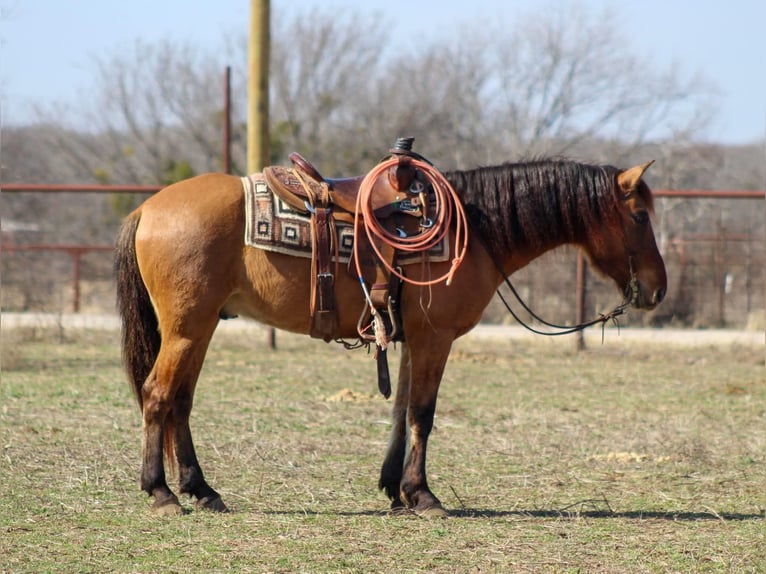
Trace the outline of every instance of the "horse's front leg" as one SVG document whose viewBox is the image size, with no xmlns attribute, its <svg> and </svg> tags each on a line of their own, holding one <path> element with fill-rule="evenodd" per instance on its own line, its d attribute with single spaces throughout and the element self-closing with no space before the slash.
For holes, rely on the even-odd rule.
<svg viewBox="0 0 766 574">
<path fill-rule="evenodd" d="M 403 509 L 404 505 L 400 496 L 400 486 L 402 478 L 407 439 L 407 415 L 410 387 L 411 368 L 409 350 L 407 344 L 403 343 L 401 347 L 401 357 L 398 382 L 394 405 L 392 411 L 392 430 L 387 454 L 381 469 L 379 488 L 384 491 L 391 500 L 391 509 L 395 511 Z"/>
<path fill-rule="evenodd" d="M 417 514 L 429 517 L 442 517 L 447 515 L 439 500 L 429 489 L 426 473 L 426 455 L 428 438 L 432 429 L 439 387 L 451 347 L 453 338 L 442 336 L 429 338 L 419 344 L 410 337 L 410 385 L 407 412 L 408 441 L 400 486 L 400 496 L 402 501 Z"/>
</svg>

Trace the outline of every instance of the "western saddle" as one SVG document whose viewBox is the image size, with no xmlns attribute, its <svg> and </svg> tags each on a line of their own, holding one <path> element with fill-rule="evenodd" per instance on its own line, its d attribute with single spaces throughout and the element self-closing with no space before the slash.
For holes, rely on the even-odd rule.
<svg viewBox="0 0 766 574">
<path fill-rule="evenodd" d="M 288 155 L 294 167 L 271 166 L 264 169 L 264 174 L 271 189 L 284 201 L 299 212 L 312 213 L 315 207 L 333 208 L 333 216 L 338 220 L 352 223 L 357 209 L 357 200 L 360 187 L 365 176 L 342 178 L 324 178 L 312 164 L 297 152 Z M 400 155 L 400 160 L 398 165 L 389 169 L 385 177 L 378 178 L 375 182 L 372 197 L 372 207 L 377 218 L 385 218 L 397 212 L 421 218 L 423 212 L 417 199 L 412 201 L 413 197 L 423 192 L 424 186 L 417 170 L 411 166 L 406 155 L 396 150 L 391 151 Z"/>
<path fill-rule="evenodd" d="M 360 208 L 359 193 L 365 176 L 346 178 L 326 178 L 307 160 L 298 153 L 292 153 L 289 157 L 294 167 L 272 166 L 264 168 L 263 173 L 270 188 L 280 199 L 297 211 L 310 215 L 312 231 L 311 337 L 340 341 L 334 291 L 334 284 L 338 269 L 336 221 L 355 224 Z M 356 276 L 361 269 L 360 281 L 369 305 L 363 311 L 357 326 L 361 344 L 376 343 L 379 389 L 387 399 L 391 391 L 386 355 L 386 343 L 404 338 L 398 318 L 398 300 L 401 284 L 399 277 L 389 271 L 396 263 L 396 249 L 388 244 L 376 241 L 375 250 L 366 234 L 355 234 L 357 261 L 349 261 L 349 272 Z M 366 213 L 373 216 L 387 231 L 400 237 L 412 236 L 430 223 L 428 216 L 430 186 L 424 174 L 413 165 L 412 159 L 427 161 L 411 150 L 413 138 L 400 138 L 382 161 L 393 160 L 392 165 L 373 180 Z"/>
</svg>

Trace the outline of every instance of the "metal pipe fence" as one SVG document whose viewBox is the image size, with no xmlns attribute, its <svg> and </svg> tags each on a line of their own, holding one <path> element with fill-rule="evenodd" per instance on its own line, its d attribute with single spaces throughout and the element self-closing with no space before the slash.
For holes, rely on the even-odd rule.
<svg viewBox="0 0 766 574">
<path fill-rule="evenodd" d="M 731 323 L 744 327 L 744 315 L 761 306 L 764 293 L 762 272 L 764 255 L 763 217 L 759 229 L 722 229 L 720 223 L 708 224 L 708 230 L 683 229 L 668 239 L 663 250 L 679 299 L 688 298 L 689 304 L 708 309 L 709 318 L 704 321 L 698 319 L 690 320 L 691 326 L 709 326 Z M 553 280 L 548 274 L 528 273 L 529 291 L 539 306 L 551 308 L 555 320 L 581 322 L 597 311 L 601 301 L 600 287 L 588 278 L 587 265 L 579 253 L 576 272 L 570 276 L 566 270 L 569 265 L 560 257 L 554 262 L 560 270 L 561 279 Z M 0 245 L 0 250 L 8 254 L 32 256 L 37 253 L 66 253 L 71 259 L 69 278 L 71 296 L 67 297 L 69 308 L 75 312 L 81 312 L 83 295 L 82 284 L 89 274 L 83 267 L 83 261 L 89 254 L 111 252 L 112 245 L 83 242 L 19 241 L 4 233 Z M 60 185 L 25 183 L 4 183 L 0 187 L 3 194 L 31 193 L 138 194 L 150 195 L 160 190 L 159 186 L 137 185 Z M 766 195 L 762 190 L 682 190 L 654 189 L 655 198 L 675 201 L 730 200 L 743 201 L 764 199 Z M 99 268 L 100 281 L 104 281 L 112 265 L 101 261 L 90 266 Z M 12 274 L 6 273 L 3 282 L 4 288 L 25 289 L 5 278 Z M 687 311 L 679 308 L 685 303 L 676 301 L 676 319 L 681 320 Z M 559 294 L 549 286 L 551 282 L 567 286 Z M 2 305 L 14 307 L 17 303 L 5 297 Z M 491 321 L 497 321 L 490 310 L 486 318 Z M 575 285 L 574 301 L 571 296 L 573 281 Z M 574 310 L 575 317 L 565 316 Z M 735 320 L 738 314 L 743 316 L 743 320 Z M 59 282 L 67 271 L 61 271 Z M 30 298 L 32 308 L 37 304 Z M 689 289 L 697 292 L 689 296 Z M 738 287 L 742 292 L 733 292 Z"/>
</svg>

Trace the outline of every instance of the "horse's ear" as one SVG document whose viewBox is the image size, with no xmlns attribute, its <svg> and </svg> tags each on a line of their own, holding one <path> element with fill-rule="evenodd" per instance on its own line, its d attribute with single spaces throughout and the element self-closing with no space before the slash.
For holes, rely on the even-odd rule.
<svg viewBox="0 0 766 574">
<path fill-rule="evenodd" d="M 628 169 L 620 173 L 617 178 L 619 188 L 623 195 L 626 196 L 630 195 L 636 188 L 641 178 L 647 169 L 653 164 L 655 160 L 651 160 L 645 163 Z"/>
</svg>

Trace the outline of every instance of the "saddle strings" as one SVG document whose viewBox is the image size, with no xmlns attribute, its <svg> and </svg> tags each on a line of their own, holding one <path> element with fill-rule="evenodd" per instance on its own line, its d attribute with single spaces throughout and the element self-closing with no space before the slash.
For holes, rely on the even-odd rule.
<svg viewBox="0 0 766 574">
<path fill-rule="evenodd" d="M 316 310 L 317 288 L 317 259 L 316 255 L 317 247 L 317 227 L 316 216 L 310 218 L 312 248 L 311 269 L 311 286 L 310 311 L 312 318 Z M 323 189 L 322 197 L 317 198 L 313 191 L 304 178 L 300 169 L 294 169 L 293 173 L 301 184 L 308 198 L 310 211 L 327 207 L 327 188 Z M 333 218 L 328 218 L 327 223 L 330 227 L 329 234 L 335 262 L 335 277 L 338 277 L 339 263 L 339 248 L 335 223 Z M 317 201 L 321 204 L 317 207 Z"/>
</svg>

